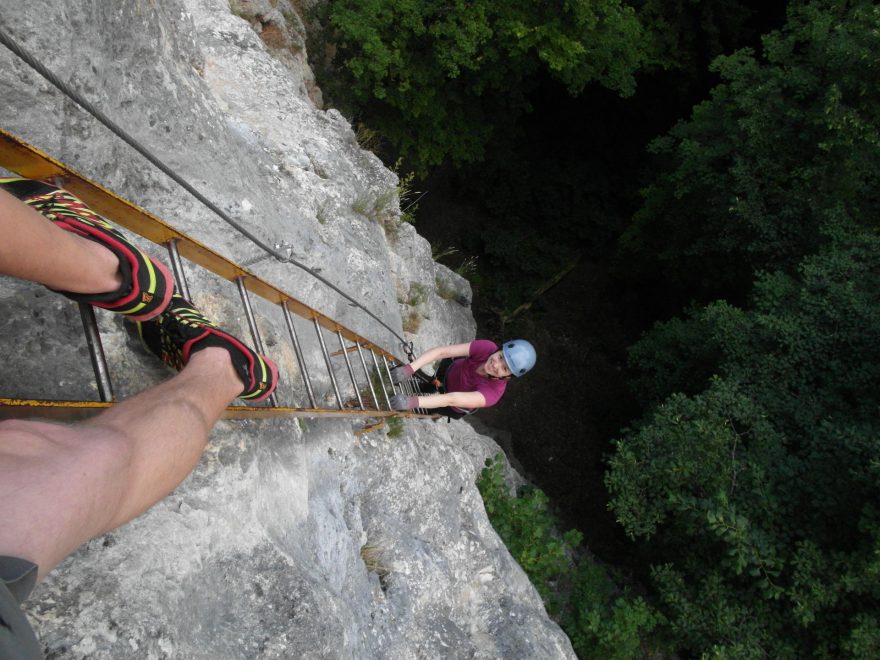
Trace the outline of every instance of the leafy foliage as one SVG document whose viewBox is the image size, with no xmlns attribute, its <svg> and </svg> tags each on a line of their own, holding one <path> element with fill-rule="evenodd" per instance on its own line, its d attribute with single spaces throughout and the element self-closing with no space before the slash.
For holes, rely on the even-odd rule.
<svg viewBox="0 0 880 660">
<path fill-rule="evenodd" d="M 876 642 L 880 569 L 880 417 L 880 239 L 872 232 L 862 232 L 834 242 L 816 256 L 805 258 L 795 276 L 779 271 L 759 277 L 750 310 L 739 310 L 721 302 L 691 313 L 690 320 L 662 327 L 661 333 L 688 327 L 685 338 L 701 328 L 705 339 L 721 353 L 716 372 L 700 394 L 670 394 L 643 423 L 618 440 L 607 481 L 615 514 L 632 537 L 651 538 L 655 581 L 674 629 L 692 650 L 714 650 L 728 657 L 770 655 L 774 657 L 837 656 L 848 648 L 871 648 Z M 684 342 L 677 343 L 683 360 L 688 361 Z M 648 336 L 647 346 L 661 343 Z M 642 345 L 640 360 L 650 353 Z"/>
<path fill-rule="evenodd" d="M 391 141 L 398 153 L 407 157 L 423 171 L 448 159 L 457 162 L 479 161 L 493 132 L 510 128 L 517 115 L 528 110 L 525 81 L 533 74 L 543 70 L 565 85 L 572 95 L 579 93 L 590 80 L 624 94 L 632 94 L 635 84 L 633 75 L 642 57 L 639 25 L 634 11 L 617 0 L 573 0 L 559 5 L 518 0 L 504 3 L 485 0 L 443 2 L 407 0 L 338 0 L 326 5 L 322 23 L 333 28 L 327 38 L 335 44 L 338 68 L 328 79 L 329 87 L 359 110 L 366 122 Z"/>
<path fill-rule="evenodd" d="M 629 351 L 634 386 L 649 412 L 618 441 L 606 480 L 615 516 L 634 539 L 650 540 L 653 581 L 671 632 L 686 652 L 722 657 L 869 657 L 877 652 L 880 598 L 880 414 L 880 239 L 877 234 L 880 143 L 877 78 L 880 14 L 874 3 L 829 1 L 793 5 L 786 29 L 765 37 L 763 60 L 746 50 L 717 60 L 714 67 L 724 81 L 692 115 L 652 146 L 660 158 L 659 174 L 645 192 L 644 205 L 626 236 L 628 250 L 650 271 L 665 273 L 687 291 L 742 301 L 738 306 L 722 301 L 690 308 L 685 317 L 660 323 Z"/>
<path fill-rule="evenodd" d="M 625 239 L 631 256 L 627 267 L 640 266 L 652 272 L 660 272 L 707 297 L 728 291 L 739 295 L 748 290 L 754 270 L 794 270 L 801 255 L 812 253 L 828 241 L 828 233 L 841 226 L 876 226 L 880 204 L 880 88 L 873 82 L 880 77 L 878 10 L 875 3 L 831 1 L 792 5 L 786 29 L 765 36 L 762 59 L 747 49 L 716 59 L 712 67 L 724 82 L 713 89 L 711 99 L 695 106 L 691 120 L 681 122 L 668 134 L 652 144 L 659 176 L 644 190 L 644 203 Z"/>
<path fill-rule="evenodd" d="M 568 611 L 562 621 L 562 626 L 570 638 L 578 656 L 584 660 L 619 660 L 650 657 L 649 647 L 657 644 L 656 640 L 647 641 L 649 634 L 665 619 L 641 598 L 619 593 L 605 569 L 593 562 L 584 559 L 576 566 Z"/>
<path fill-rule="evenodd" d="M 505 463 L 501 453 L 488 463 L 477 482 L 491 521 L 513 556 L 526 572 L 541 595 L 550 612 L 559 618 L 579 657 L 599 660 L 637 658 L 645 657 L 644 639 L 662 619 L 644 600 L 619 591 L 604 568 L 587 558 L 575 559 L 575 550 L 583 538 L 578 530 L 570 530 L 562 535 L 558 534 L 559 522 L 551 512 L 546 495 L 539 489 L 527 489 L 516 496 L 511 496 L 503 475 Z"/>
<path fill-rule="evenodd" d="M 571 565 L 570 554 L 573 548 L 581 542 L 583 536 L 576 530 L 571 530 L 560 537 L 556 532 L 556 521 L 549 509 L 549 500 L 540 489 L 530 489 L 521 496 L 511 497 L 503 475 L 505 463 L 500 453 L 494 461 L 487 461 L 487 466 L 481 474 L 478 485 L 491 521 L 513 556 L 526 572 L 545 601 L 552 601 L 554 594 L 554 585 Z"/>
<path fill-rule="evenodd" d="M 748 23 L 753 12 L 747 5 L 736 0 L 706 0 L 696 3 L 685 0 L 635 0 L 629 4 L 635 7 L 648 45 L 647 60 L 650 65 L 666 69 L 676 68 L 697 76 L 702 73 L 699 61 L 702 57 L 711 58 L 725 52 L 730 52 L 752 35 Z"/>
</svg>

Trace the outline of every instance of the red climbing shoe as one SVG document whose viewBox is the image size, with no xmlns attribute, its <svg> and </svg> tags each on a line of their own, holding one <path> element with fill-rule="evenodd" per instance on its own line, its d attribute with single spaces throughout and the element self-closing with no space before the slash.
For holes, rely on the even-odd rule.
<svg viewBox="0 0 880 660">
<path fill-rule="evenodd" d="M 36 210 L 61 228 L 98 243 L 112 251 L 119 259 L 122 286 L 115 292 L 97 294 L 81 294 L 62 291 L 58 292 L 73 300 L 86 303 L 122 314 L 135 321 L 148 320 L 160 314 L 167 306 L 174 288 L 173 278 L 165 265 L 152 259 L 129 242 L 120 231 L 108 223 L 88 208 L 83 202 L 67 191 L 39 181 L 16 178 L 0 178 L 0 186 Z"/>
<path fill-rule="evenodd" d="M 194 352 L 213 346 L 224 348 L 230 355 L 234 368 L 245 386 L 239 398 L 255 401 L 261 401 L 269 397 L 276 387 L 278 379 L 277 367 L 272 361 L 254 351 L 234 337 L 220 329 L 183 297 L 175 293 L 165 311 L 153 320 L 137 324 L 139 333 L 146 346 L 164 362 L 179 371 L 186 365 Z"/>
</svg>

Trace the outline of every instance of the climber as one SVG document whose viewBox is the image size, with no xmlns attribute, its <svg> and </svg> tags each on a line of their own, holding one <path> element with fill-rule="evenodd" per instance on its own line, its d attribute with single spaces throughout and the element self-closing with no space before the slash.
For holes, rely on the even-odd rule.
<svg viewBox="0 0 880 660">
<path fill-rule="evenodd" d="M 466 343 L 432 348 L 409 364 L 399 366 L 392 370 L 391 377 L 393 383 L 413 382 L 419 395 L 396 394 L 390 401 L 395 410 L 426 409 L 457 419 L 483 408 L 495 405 L 504 393 L 509 379 L 513 376 L 520 377 L 534 367 L 536 360 L 536 351 L 530 342 L 520 339 L 506 341 L 501 346 L 489 340 L 481 339 Z M 435 375 L 432 379 L 419 371 L 422 367 L 438 360 L 441 360 Z"/>
<path fill-rule="evenodd" d="M 84 542 L 126 523 L 165 497 L 194 469 L 207 443 L 209 432 L 227 405 L 237 397 L 255 402 L 269 397 L 278 382 L 276 365 L 217 327 L 175 291 L 169 269 L 142 252 L 69 192 L 35 180 L 0 178 L 0 273 L 34 281 L 73 299 L 116 312 L 131 320 L 149 349 L 179 373 L 81 423 L 66 425 L 27 420 L 0 421 L 0 499 L 5 507 L 0 532 L 0 658 L 42 658 L 40 647 L 19 606 L 37 581 Z"/>
</svg>

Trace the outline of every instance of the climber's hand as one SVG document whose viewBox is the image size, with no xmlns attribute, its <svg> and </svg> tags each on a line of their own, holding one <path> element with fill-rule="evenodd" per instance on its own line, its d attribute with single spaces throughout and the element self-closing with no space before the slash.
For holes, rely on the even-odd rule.
<svg viewBox="0 0 880 660">
<path fill-rule="evenodd" d="M 418 407 L 418 397 L 412 396 L 408 396 L 404 394 L 396 394 L 390 398 L 391 407 L 395 410 L 410 410 Z"/>
<path fill-rule="evenodd" d="M 391 370 L 391 382 L 397 384 L 412 377 L 414 373 L 413 368 L 408 364 L 404 365 L 401 365 Z"/>
</svg>

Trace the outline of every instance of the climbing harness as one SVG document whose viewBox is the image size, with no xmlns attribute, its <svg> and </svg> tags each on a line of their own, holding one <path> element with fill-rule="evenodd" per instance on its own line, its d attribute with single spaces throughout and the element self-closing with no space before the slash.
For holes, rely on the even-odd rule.
<svg viewBox="0 0 880 660">
<path fill-rule="evenodd" d="M 454 362 L 465 359 L 466 358 L 445 358 L 441 360 L 433 377 L 421 371 L 416 371 L 413 376 L 417 383 L 417 393 L 425 394 L 446 393 L 446 374 Z M 478 409 L 468 409 L 451 406 L 447 406 L 442 408 L 437 408 L 430 410 L 435 414 L 447 417 L 447 421 L 451 421 L 451 419 L 459 419 L 468 415 L 475 413 Z"/>
</svg>

